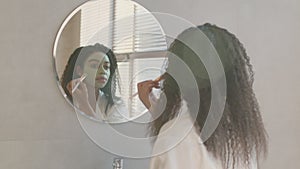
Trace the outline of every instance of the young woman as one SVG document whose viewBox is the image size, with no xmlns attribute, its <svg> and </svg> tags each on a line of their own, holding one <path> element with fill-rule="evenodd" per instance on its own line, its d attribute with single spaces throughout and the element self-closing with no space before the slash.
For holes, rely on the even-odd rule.
<svg viewBox="0 0 300 169">
<path fill-rule="evenodd" d="M 128 112 L 123 102 L 115 96 L 117 84 L 116 71 L 117 73 L 117 62 L 114 53 L 108 48 L 97 43 L 97 44 L 88 46 L 80 47 L 75 50 L 70 57 L 62 76 L 61 84 L 68 98 L 80 111 L 93 118 L 94 118 L 110 122 L 119 122 L 126 121 L 128 117 Z"/>
<path fill-rule="evenodd" d="M 154 146 L 154 152 L 158 152 L 169 145 L 182 130 L 186 126 L 190 124 L 193 126 L 190 132 L 173 148 L 166 152 L 153 157 L 151 161 L 150 169 L 180 169 L 184 168 L 195 169 L 233 169 L 259 168 L 259 156 L 266 155 L 267 149 L 267 137 L 258 104 L 252 88 L 253 80 L 253 71 L 247 55 L 243 46 L 237 38 L 233 34 L 222 28 L 209 24 L 205 24 L 194 28 L 190 28 L 181 33 L 171 45 L 168 51 L 183 61 L 184 64 L 188 66 L 196 80 L 197 88 L 187 89 L 184 94 L 180 91 L 180 87 L 171 74 L 167 73 L 163 75 L 164 80 L 162 90 L 164 95 L 159 98 L 156 104 L 148 98 L 153 87 L 159 88 L 157 81 L 148 80 L 138 84 L 139 97 L 145 105 L 156 118 L 152 123 L 150 127 L 152 134 L 157 136 Z M 201 45 L 201 41 L 194 36 L 200 30 L 203 32 L 214 47 L 218 54 L 223 65 L 226 78 L 226 98 L 224 110 L 221 119 L 212 135 L 202 143 L 200 135 L 207 119 L 212 97 L 212 88 L 207 71 L 203 63 L 191 48 L 178 39 L 182 39 L 193 40 L 194 46 Z M 164 97 L 166 101 L 165 107 L 162 113 L 157 117 L 154 107 L 163 107 L 154 105 L 161 103 Z M 189 115 L 194 104 L 200 104 L 199 105 L 197 116 Z M 200 98 L 198 103 L 190 97 L 192 93 L 199 91 Z M 171 67 L 176 69 L 175 63 L 169 56 L 169 64 L 167 70 Z M 171 130 L 173 123 L 178 119 L 176 130 Z M 162 137 L 160 133 L 167 133 L 166 136 Z M 181 113 L 183 114 L 182 118 L 177 119 Z"/>
</svg>

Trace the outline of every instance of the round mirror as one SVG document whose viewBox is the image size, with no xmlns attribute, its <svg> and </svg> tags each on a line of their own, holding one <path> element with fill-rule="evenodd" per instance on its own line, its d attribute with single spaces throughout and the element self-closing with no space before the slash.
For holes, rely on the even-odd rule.
<svg viewBox="0 0 300 169">
<path fill-rule="evenodd" d="M 143 115 L 147 110 L 138 98 L 137 93 L 137 83 L 147 79 L 155 79 L 161 75 L 166 61 L 165 54 L 167 47 L 166 39 L 163 31 L 159 23 L 151 13 L 137 3 L 130 1 L 94 0 L 85 3 L 77 8 L 65 19 L 58 32 L 54 45 L 53 54 L 55 70 L 59 87 L 63 95 L 78 113 L 96 121 L 112 123 L 121 123 L 134 120 Z"/>
</svg>

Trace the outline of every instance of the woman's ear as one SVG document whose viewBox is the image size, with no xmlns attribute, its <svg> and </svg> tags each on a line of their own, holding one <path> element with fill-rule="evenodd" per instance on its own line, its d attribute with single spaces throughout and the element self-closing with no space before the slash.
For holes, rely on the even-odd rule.
<svg viewBox="0 0 300 169">
<path fill-rule="evenodd" d="M 75 72 L 78 76 L 82 76 L 83 72 L 82 68 L 78 65 L 75 67 Z"/>
</svg>

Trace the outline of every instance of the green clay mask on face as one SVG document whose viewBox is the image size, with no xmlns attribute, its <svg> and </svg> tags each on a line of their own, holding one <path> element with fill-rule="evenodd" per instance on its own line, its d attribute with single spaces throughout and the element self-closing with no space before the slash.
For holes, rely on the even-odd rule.
<svg viewBox="0 0 300 169">
<path fill-rule="evenodd" d="M 96 88 L 104 88 L 107 83 L 110 76 L 110 62 L 108 56 L 104 53 L 100 52 L 97 52 L 93 53 L 88 57 L 84 63 L 83 68 L 83 73 L 86 73 L 87 75 L 86 79 L 84 80 L 87 84 L 95 87 Z"/>
</svg>

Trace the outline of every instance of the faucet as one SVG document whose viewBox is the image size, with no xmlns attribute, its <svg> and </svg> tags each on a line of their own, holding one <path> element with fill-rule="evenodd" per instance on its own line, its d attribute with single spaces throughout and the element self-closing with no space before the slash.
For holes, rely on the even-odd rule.
<svg viewBox="0 0 300 169">
<path fill-rule="evenodd" d="M 113 169 L 123 169 L 123 159 L 121 158 L 114 158 L 112 166 L 113 166 Z"/>
</svg>

